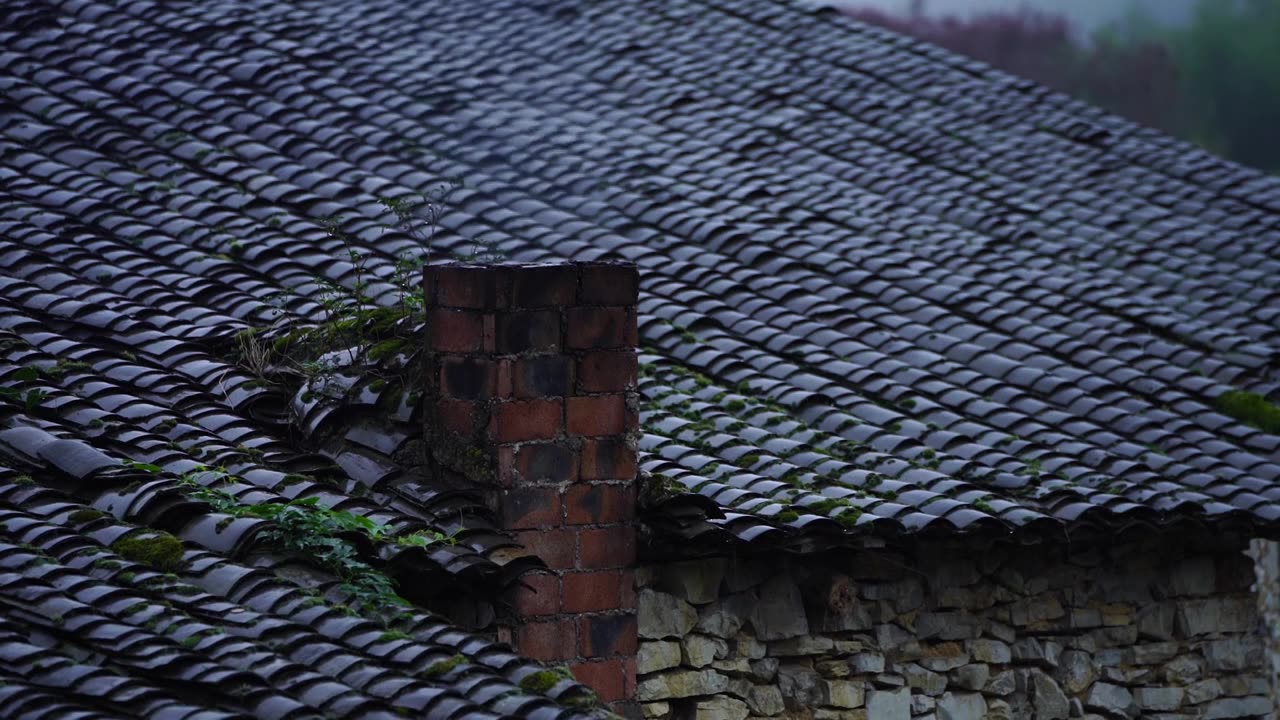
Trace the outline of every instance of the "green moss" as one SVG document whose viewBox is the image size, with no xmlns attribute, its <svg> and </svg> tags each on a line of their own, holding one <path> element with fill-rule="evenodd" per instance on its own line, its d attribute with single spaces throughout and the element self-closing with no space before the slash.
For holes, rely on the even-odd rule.
<svg viewBox="0 0 1280 720">
<path fill-rule="evenodd" d="M 857 524 L 858 519 L 862 516 L 863 512 L 857 508 L 850 507 L 844 510 L 834 519 L 844 527 L 851 528 Z"/>
<path fill-rule="evenodd" d="M 395 630 L 388 630 L 379 636 L 379 641 L 386 642 L 400 640 L 410 640 L 413 638 L 409 634 Z"/>
<path fill-rule="evenodd" d="M 391 358 L 400 353 L 404 346 L 404 341 L 400 339 L 390 339 L 375 344 L 370 347 L 367 354 L 370 360 L 378 362 Z"/>
<path fill-rule="evenodd" d="M 442 675 L 456 668 L 468 659 L 462 654 L 455 654 L 454 656 L 434 663 L 423 670 L 422 674 L 426 676 L 431 677 Z"/>
<path fill-rule="evenodd" d="M 169 572 L 179 569 L 183 561 L 183 545 L 179 539 L 166 532 L 154 532 L 145 536 L 135 535 L 119 539 L 110 548 L 119 555 L 130 560 L 149 565 L 158 570 Z"/>
<path fill-rule="evenodd" d="M 36 483 L 30 475 L 21 474 L 16 476 L 13 480 L 15 484 L 26 486 L 34 485 Z"/>
<path fill-rule="evenodd" d="M 791 522 L 799 519 L 800 516 L 798 512 L 794 510 L 786 510 L 777 514 L 774 518 L 775 519 L 781 522 Z"/>
<path fill-rule="evenodd" d="M 1249 392 L 1233 390 L 1223 393 L 1214 400 L 1219 411 L 1237 420 L 1271 434 L 1280 435 L 1280 408 L 1261 395 Z"/>
<path fill-rule="evenodd" d="M 72 523 L 81 524 L 90 522 L 108 516 L 104 513 L 93 508 L 81 508 L 69 514 L 68 518 Z"/>
<path fill-rule="evenodd" d="M 565 706 L 577 709 L 582 709 L 598 707 L 600 705 L 600 701 L 597 695 L 589 689 L 583 687 L 583 690 L 567 698 L 558 699 L 560 703 Z"/>
<path fill-rule="evenodd" d="M 545 670 L 534 672 L 520 680 L 519 687 L 524 690 L 529 692 L 544 693 L 552 688 L 557 683 L 565 678 L 563 673 L 552 670 Z"/>
<path fill-rule="evenodd" d="M 839 499 L 829 498 L 805 506 L 805 510 L 816 513 L 825 513 L 837 507 L 841 507 L 847 505 L 847 501 Z"/>
</svg>

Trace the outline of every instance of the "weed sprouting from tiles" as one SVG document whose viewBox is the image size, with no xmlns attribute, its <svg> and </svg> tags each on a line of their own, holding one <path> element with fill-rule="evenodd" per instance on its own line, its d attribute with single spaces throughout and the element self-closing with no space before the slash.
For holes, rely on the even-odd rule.
<svg viewBox="0 0 1280 720">
<path fill-rule="evenodd" d="M 183 546 L 180 540 L 168 533 L 161 531 L 152 531 L 147 533 L 128 536 L 115 541 L 111 546 L 112 551 L 124 558 L 147 565 L 164 572 L 170 572 L 181 567 L 183 560 Z"/>
<path fill-rule="evenodd" d="M 216 486 L 236 481 L 236 477 L 223 469 L 209 466 L 200 466 L 176 478 L 180 488 L 189 498 L 209 504 L 215 511 L 232 516 L 267 520 L 272 524 L 262 537 L 280 548 L 308 559 L 333 574 L 340 582 L 340 588 L 359 609 L 387 624 L 394 620 L 396 609 L 411 605 L 396 592 L 395 581 L 383 571 L 373 566 L 352 538 L 357 535 L 373 543 L 390 543 L 408 547 L 427 548 L 437 544 L 454 544 L 456 537 L 431 530 L 421 530 L 405 535 L 396 535 L 389 527 L 361 515 L 324 506 L 314 497 L 281 502 L 242 504 L 232 494 Z"/>
<path fill-rule="evenodd" d="M 403 352 L 412 347 L 411 338 L 425 322 L 425 302 L 420 283 L 422 266 L 435 254 L 434 236 L 450 195 L 463 184 L 459 178 L 445 178 L 419 193 L 377 199 L 392 216 L 392 220 L 380 224 L 384 232 L 398 230 L 418 242 L 418 249 L 401 251 L 389 270 L 373 267 L 373 256 L 360 248 L 345 228 L 345 218 L 333 215 L 320 221 L 326 235 L 340 247 L 350 265 L 352 279 L 348 287 L 321 277 L 315 280 L 321 289 L 314 298 L 320 309 L 320 318 L 314 325 L 286 326 L 286 308 L 295 297 L 284 293 L 275 301 L 277 320 L 273 327 L 248 329 L 236 336 L 236 349 L 242 363 L 263 387 L 300 381 L 304 403 L 324 398 L 340 401 L 365 385 L 352 378 L 376 382 L 380 396 L 387 387 L 414 395 L 418 376 L 405 367 L 411 358 Z M 393 306 L 370 293 L 381 279 L 389 280 L 397 298 Z M 469 260 L 490 261 L 494 254 L 478 245 Z"/>
<path fill-rule="evenodd" d="M 425 668 L 422 672 L 425 677 L 436 677 L 447 673 L 464 663 L 467 659 L 464 655 L 456 654 L 448 658 L 433 663 Z"/>
<path fill-rule="evenodd" d="M 1280 407 L 1270 402 L 1262 395 L 1244 391 L 1232 390 L 1221 394 L 1215 400 L 1215 405 L 1219 411 L 1241 422 L 1271 434 L 1280 435 Z"/>
</svg>

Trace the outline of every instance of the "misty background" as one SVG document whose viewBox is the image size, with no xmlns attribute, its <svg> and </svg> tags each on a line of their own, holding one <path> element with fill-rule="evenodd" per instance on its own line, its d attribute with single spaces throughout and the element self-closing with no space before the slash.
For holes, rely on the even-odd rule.
<svg viewBox="0 0 1280 720">
<path fill-rule="evenodd" d="M 1280 0 L 828 0 L 828 4 L 864 20 L 924 39 L 1081 98 L 1146 125 L 1155 127 L 1200 145 L 1224 157 L 1276 174 L 1280 169 Z"/>
</svg>

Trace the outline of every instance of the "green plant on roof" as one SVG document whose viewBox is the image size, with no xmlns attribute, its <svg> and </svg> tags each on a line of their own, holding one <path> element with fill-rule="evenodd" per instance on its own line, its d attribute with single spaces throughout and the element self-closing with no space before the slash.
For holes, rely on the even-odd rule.
<svg viewBox="0 0 1280 720">
<path fill-rule="evenodd" d="M 81 524 L 90 522 L 102 518 L 107 517 L 107 514 L 92 508 L 80 508 L 70 513 L 68 518 L 72 523 Z"/>
<path fill-rule="evenodd" d="M 558 665 L 531 673 L 520 680 L 518 685 L 523 691 L 544 694 L 561 681 L 576 681 L 567 667 Z"/>
<path fill-rule="evenodd" d="M 425 548 L 440 544 L 452 545 L 457 543 L 456 532 L 452 534 L 447 534 L 433 530 L 420 530 L 409 534 L 396 537 L 395 543 L 402 546 Z"/>
<path fill-rule="evenodd" d="M 129 560 L 147 565 L 164 572 L 171 572 L 181 568 L 183 561 L 183 546 L 180 540 L 167 532 L 159 531 L 150 531 L 130 535 L 116 540 L 111 546 L 112 551 Z"/>
<path fill-rule="evenodd" d="M 1233 390 L 1222 393 L 1215 400 L 1215 404 L 1220 412 L 1246 424 L 1271 434 L 1280 435 L 1280 408 L 1260 394 L 1244 391 Z"/>
<path fill-rule="evenodd" d="M 436 662 L 428 666 L 422 671 L 422 675 L 429 677 L 436 677 L 447 673 L 467 661 L 466 655 L 456 654 L 448 658 Z"/>
<path fill-rule="evenodd" d="M 845 527 L 850 528 L 856 525 L 858 520 L 864 514 L 861 509 L 854 507 L 850 507 L 841 511 L 835 518 L 838 523 Z"/>
</svg>

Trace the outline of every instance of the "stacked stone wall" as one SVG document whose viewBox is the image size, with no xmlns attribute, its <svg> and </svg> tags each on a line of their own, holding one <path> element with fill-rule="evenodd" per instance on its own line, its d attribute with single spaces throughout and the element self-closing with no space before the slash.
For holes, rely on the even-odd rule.
<svg viewBox="0 0 1280 720">
<path fill-rule="evenodd" d="M 928 543 L 908 550 L 885 549 L 783 558 L 716 558 L 649 565 L 638 571 L 638 699 L 645 717 L 720 720 L 763 718 L 965 720 L 981 718 L 1152 718 L 1156 720 L 1271 717 L 1269 676 L 1247 543 L 1223 538 L 1132 539 L 1089 548 Z"/>
</svg>

